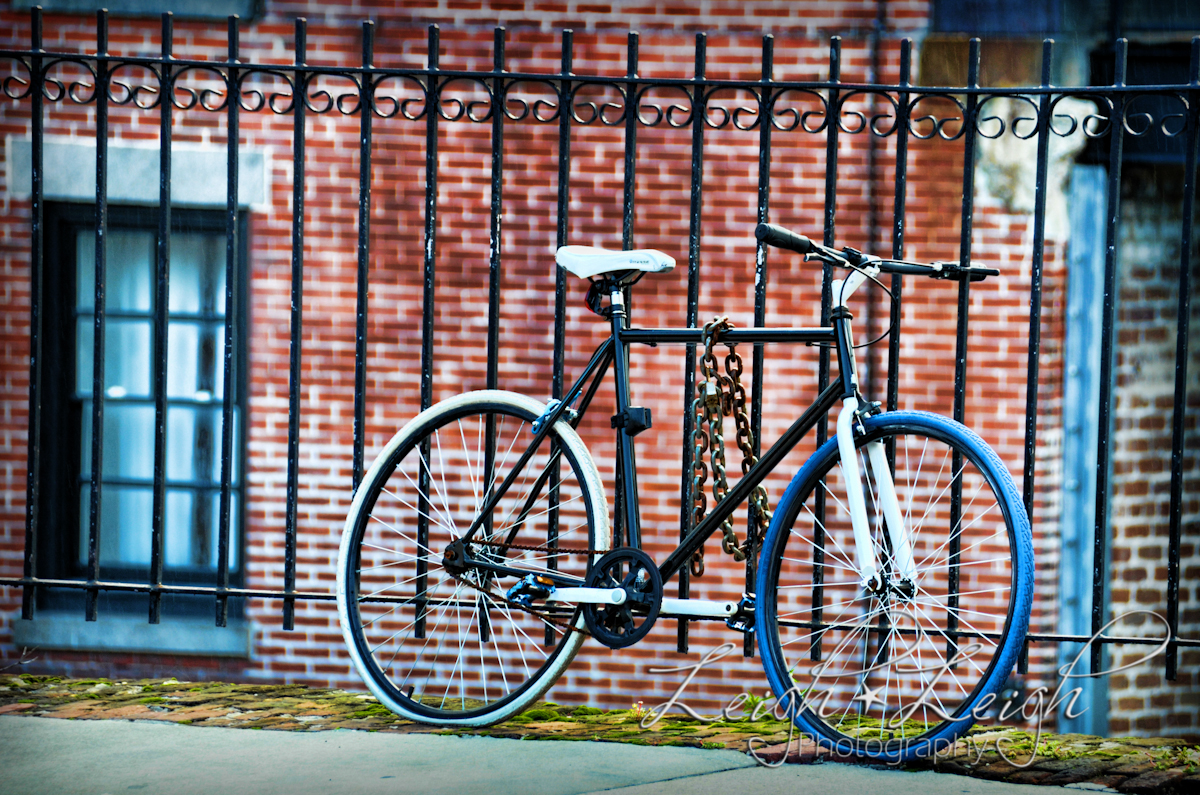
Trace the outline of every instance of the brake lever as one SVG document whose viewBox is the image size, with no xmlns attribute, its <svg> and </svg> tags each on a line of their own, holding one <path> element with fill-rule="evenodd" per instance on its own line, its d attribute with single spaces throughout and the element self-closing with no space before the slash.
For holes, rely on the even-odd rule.
<svg viewBox="0 0 1200 795">
<path fill-rule="evenodd" d="M 804 255 L 805 262 L 814 259 L 833 266 L 854 269 L 861 267 L 856 265 L 840 252 L 833 249 L 822 246 L 818 247 L 814 245 L 814 249 Z"/>
<path fill-rule="evenodd" d="M 964 267 L 958 260 L 951 262 L 934 262 L 929 265 L 933 269 L 932 278 L 958 281 L 962 281 L 964 277 L 969 281 L 974 282 L 983 281 L 989 276 L 1000 276 L 1000 271 L 996 269 L 968 266 Z"/>
</svg>

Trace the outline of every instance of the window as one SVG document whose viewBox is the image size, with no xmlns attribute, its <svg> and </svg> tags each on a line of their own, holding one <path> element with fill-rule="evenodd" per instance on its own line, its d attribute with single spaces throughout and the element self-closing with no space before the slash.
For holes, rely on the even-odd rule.
<svg viewBox="0 0 1200 795">
<path fill-rule="evenodd" d="M 232 582 L 241 582 L 243 486 L 242 466 L 244 385 L 240 374 L 233 385 L 223 384 L 226 258 L 225 225 L 223 212 L 173 208 L 170 262 L 166 434 L 166 496 L 164 520 L 164 583 L 213 585 L 216 578 L 221 465 L 222 404 L 225 388 L 233 389 L 234 446 L 229 565 Z M 101 578 L 147 582 L 150 567 L 155 406 L 153 356 L 156 248 L 158 216 L 157 209 L 112 207 L 109 212 L 106 270 L 105 395 L 100 546 Z M 41 576 L 86 577 L 91 467 L 95 236 L 94 207 L 50 203 L 46 215 L 46 284 L 41 515 L 44 539 L 38 559 Z M 102 591 L 102 609 L 144 611 L 146 596 Z M 163 598 L 164 612 L 211 611 L 211 597 Z M 82 591 L 47 589 L 43 606 L 69 609 L 80 605 Z M 245 297 L 245 214 L 240 221 L 239 303 Z M 238 304 L 238 343 L 246 338 L 243 307 Z M 244 373 L 244 343 L 235 354 L 235 373 Z M 241 609 L 239 600 L 231 600 L 231 612 Z"/>
<path fill-rule="evenodd" d="M 12 10 L 26 10 L 39 5 L 49 13 L 92 13 L 104 7 L 114 16 L 157 17 L 161 12 L 170 11 L 179 19 L 203 19 L 224 21 L 232 14 L 238 14 L 243 22 L 262 17 L 265 3 L 260 0 L 155 0 L 151 2 L 144 0 L 12 0 Z"/>
<path fill-rule="evenodd" d="M 1130 96 L 1127 111 L 1128 127 L 1142 134 L 1124 134 L 1122 151 L 1124 162 L 1161 163 L 1184 163 L 1186 159 L 1185 106 L 1181 100 L 1162 95 L 1143 94 Z M 1128 45 L 1125 85 L 1185 85 L 1189 82 L 1190 44 L 1183 42 L 1162 42 L 1151 44 L 1133 42 Z M 1090 54 L 1091 85 L 1106 86 L 1112 84 L 1115 76 L 1115 59 L 1112 47 L 1101 47 Z M 1086 163 L 1108 164 L 1111 135 L 1092 139 L 1079 159 Z M 1171 136 L 1164 134 L 1164 129 L 1170 132 Z"/>
<path fill-rule="evenodd" d="M 931 27 L 933 31 L 965 33 L 978 36 L 1046 34 L 1056 32 L 1061 26 L 1061 0 L 1007 0 L 1003 3 L 992 0 L 934 0 L 931 5 Z"/>
</svg>

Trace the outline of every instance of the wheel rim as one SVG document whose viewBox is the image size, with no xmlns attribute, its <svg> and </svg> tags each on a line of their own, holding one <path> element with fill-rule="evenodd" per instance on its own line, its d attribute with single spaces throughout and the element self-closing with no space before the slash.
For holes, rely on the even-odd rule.
<svg viewBox="0 0 1200 795">
<path fill-rule="evenodd" d="M 573 653 L 580 639 L 570 627 L 583 622 L 573 604 L 554 605 L 549 622 L 521 610 L 504 597 L 519 577 L 446 568 L 445 549 L 469 528 L 487 491 L 498 485 L 532 439 L 531 423 L 536 416 L 512 406 L 470 404 L 432 418 L 397 448 L 368 484 L 352 541 L 347 608 L 349 626 L 358 655 L 381 694 L 402 711 L 423 720 L 456 722 L 498 715 L 508 705 L 552 684 L 557 664 Z M 506 565 L 526 575 L 552 571 L 584 579 L 589 556 L 547 549 L 552 528 L 556 528 L 557 548 L 591 549 L 591 496 L 580 480 L 578 463 L 570 450 L 562 448 L 557 469 L 547 466 L 558 444 L 546 439 L 475 538 L 544 549 L 520 551 L 475 543 L 469 553 Z M 490 430 L 495 438 L 490 477 L 487 439 Z M 539 490 L 536 484 L 543 470 L 549 473 Z"/>
<path fill-rule="evenodd" d="M 801 494 L 783 518 L 790 530 L 776 547 L 778 566 L 770 572 L 774 600 L 769 609 L 778 632 L 772 652 L 804 707 L 797 721 L 832 743 L 874 755 L 892 756 L 940 737 L 970 719 L 970 709 L 1007 671 L 995 666 L 1012 652 L 1008 637 L 1017 589 L 1017 561 L 1009 495 L 985 462 L 955 435 L 933 427 L 899 428 L 895 424 L 869 432 L 856 453 L 861 471 L 869 471 L 865 442 L 873 439 L 895 440 L 895 483 L 901 509 L 912 536 L 917 573 L 913 597 L 891 590 L 881 594 L 867 593 L 856 570 L 853 541 L 838 455 L 830 455 L 817 472 L 825 481 Z M 879 499 L 869 478 L 863 478 L 873 546 L 881 571 L 892 570 Z M 818 521 L 817 495 L 825 495 L 825 521 Z M 962 484 L 955 522 L 954 473 Z M 952 666 L 945 663 L 957 653 L 960 661 Z M 967 656 L 971 644 L 979 644 L 979 650 Z M 958 573 L 957 588 L 950 578 Z"/>
</svg>

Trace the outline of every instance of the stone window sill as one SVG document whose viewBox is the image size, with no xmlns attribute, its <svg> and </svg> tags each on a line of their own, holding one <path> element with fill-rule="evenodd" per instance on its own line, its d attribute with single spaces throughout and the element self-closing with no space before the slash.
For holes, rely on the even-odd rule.
<svg viewBox="0 0 1200 795">
<path fill-rule="evenodd" d="M 230 619 L 226 627 L 216 627 L 211 619 L 165 617 L 162 623 L 153 626 L 143 616 L 101 615 L 97 622 L 86 622 L 81 614 L 45 611 L 28 621 L 15 617 L 10 624 L 15 647 L 35 649 L 197 655 L 222 657 L 249 658 L 252 634 L 250 623 L 243 619 Z"/>
</svg>

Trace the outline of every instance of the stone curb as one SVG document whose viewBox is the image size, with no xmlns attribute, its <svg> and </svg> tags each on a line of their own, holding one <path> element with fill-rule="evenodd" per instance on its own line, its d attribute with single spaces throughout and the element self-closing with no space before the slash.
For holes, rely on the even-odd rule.
<svg viewBox="0 0 1200 795">
<path fill-rule="evenodd" d="M 506 722 L 480 730 L 459 730 L 416 724 L 397 717 L 367 694 L 294 685 L 238 684 L 168 680 L 76 680 L 28 675 L 0 677 L 0 714 L 87 720 L 117 719 L 264 730 L 313 732 L 343 729 L 388 732 L 487 736 L 520 739 L 616 742 L 644 745 L 731 749 L 748 752 L 767 764 L 861 763 L 789 733 L 789 726 L 768 716 L 756 721 L 745 718 L 706 723 L 683 715 L 666 715 L 649 728 L 640 726 L 646 712 L 639 703 L 628 710 L 609 710 L 542 703 Z M 1084 735 L 1034 735 L 1011 727 L 978 727 L 935 759 L 907 765 L 905 769 L 928 769 L 991 780 L 1143 795 L 1200 795 L 1200 748 L 1183 740 L 1162 738 L 1106 738 Z"/>
</svg>

